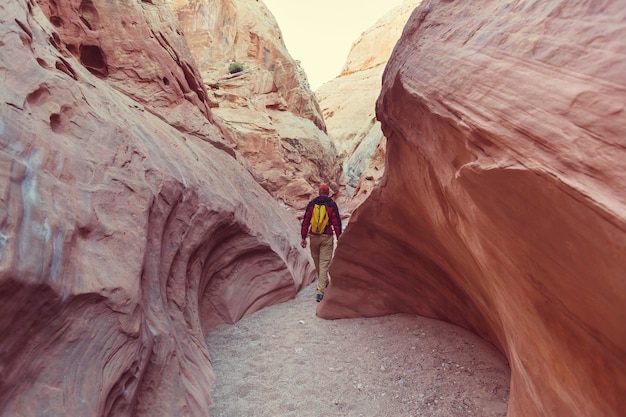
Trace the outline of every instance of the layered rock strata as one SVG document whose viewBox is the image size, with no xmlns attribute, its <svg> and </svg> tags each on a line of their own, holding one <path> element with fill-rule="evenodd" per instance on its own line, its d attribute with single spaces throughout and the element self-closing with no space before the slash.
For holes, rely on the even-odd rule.
<svg viewBox="0 0 626 417">
<path fill-rule="evenodd" d="M 298 224 L 254 179 L 229 140 L 212 121 L 205 90 L 174 16 L 168 6 L 150 1 L 125 4 L 101 1 L 51 1 L 7 0 L 0 7 L 0 75 L 3 87 L 0 91 L 0 295 L 0 414 L 8 416 L 207 416 L 210 403 L 209 388 L 213 379 L 204 333 L 217 323 L 230 323 L 262 307 L 291 298 L 313 274 L 306 252 L 299 247 Z"/>
<path fill-rule="evenodd" d="M 341 168 L 334 145 L 325 132 L 326 128 L 316 99 L 310 88 L 305 74 L 298 62 L 293 59 L 285 47 L 278 24 L 263 2 L 252 0 L 170 0 L 180 22 L 207 87 L 209 100 L 214 115 L 220 120 L 236 143 L 236 148 L 250 164 L 259 183 L 277 199 L 287 206 L 302 209 L 315 193 L 320 182 L 326 182 L 338 190 Z M 230 73 L 231 64 L 239 65 L 242 70 Z"/>
<path fill-rule="evenodd" d="M 317 314 L 326 318 L 382 315 L 399 312 L 414 313 L 445 320 L 468 328 L 494 343 L 509 359 L 512 375 L 508 416 L 542 416 L 619 417 L 626 408 L 626 309 L 626 257 L 626 180 L 625 161 L 626 91 L 626 12 L 620 1 L 590 2 L 565 1 L 461 2 L 425 0 L 409 20 L 384 73 L 382 92 L 376 110 L 387 138 L 386 171 L 379 187 L 355 212 L 340 241 L 330 271 L 333 280 Z"/>
</svg>

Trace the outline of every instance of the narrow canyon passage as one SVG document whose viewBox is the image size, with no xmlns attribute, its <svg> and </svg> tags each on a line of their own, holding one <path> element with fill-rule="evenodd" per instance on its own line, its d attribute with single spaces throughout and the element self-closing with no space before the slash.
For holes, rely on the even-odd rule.
<svg viewBox="0 0 626 417">
<path fill-rule="evenodd" d="M 213 417 L 246 417 L 395 416 L 472 416 L 493 417 L 506 415 L 509 392 L 510 371 L 506 360 L 493 346 L 464 329 L 439 321 L 417 316 L 396 315 L 365 319 L 324 320 L 315 316 L 314 286 L 309 284 L 294 300 L 266 308 L 231 325 L 221 325 L 210 332 L 206 338 L 216 379 L 211 389 Z"/>
</svg>

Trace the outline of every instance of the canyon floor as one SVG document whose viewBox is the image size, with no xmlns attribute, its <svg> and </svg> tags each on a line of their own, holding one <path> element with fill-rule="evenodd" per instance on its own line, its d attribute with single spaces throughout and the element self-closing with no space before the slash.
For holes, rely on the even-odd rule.
<svg viewBox="0 0 626 417">
<path fill-rule="evenodd" d="M 451 417 L 464 416 L 493 417 L 506 415 L 509 392 L 510 371 L 506 359 L 490 344 L 466 330 L 440 321 L 412 315 L 396 315 L 364 319 L 323 320 L 315 315 L 314 285 L 309 285 L 293 300 L 261 310 L 233 325 L 223 325 L 211 330 L 207 338 L 216 380 L 211 389 L 214 404 L 211 409 L 212 417 L 260 417 L 391 416 L 395 417 L 432 416 Z"/>
</svg>

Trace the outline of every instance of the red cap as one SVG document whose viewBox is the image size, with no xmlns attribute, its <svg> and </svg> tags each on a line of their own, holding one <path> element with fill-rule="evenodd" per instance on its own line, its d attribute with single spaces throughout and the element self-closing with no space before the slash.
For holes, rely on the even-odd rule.
<svg viewBox="0 0 626 417">
<path fill-rule="evenodd" d="M 330 192 L 328 185 L 324 184 L 321 184 L 319 187 L 319 195 L 324 195 L 328 196 Z"/>
</svg>

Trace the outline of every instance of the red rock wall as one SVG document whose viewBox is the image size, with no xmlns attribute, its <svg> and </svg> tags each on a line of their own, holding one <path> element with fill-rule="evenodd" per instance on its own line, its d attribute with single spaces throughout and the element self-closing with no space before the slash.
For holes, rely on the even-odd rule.
<svg viewBox="0 0 626 417">
<path fill-rule="evenodd" d="M 11 0 L 3 2 L 0 29 L 0 330 L 0 415 L 5 416 L 207 416 L 210 402 L 209 389 L 213 379 L 204 332 L 218 323 L 230 323 L 264 306 L 291 298 L 313 274 L 306 251 L 299 247 L 299 225 L 255 181 L 211 119 L 199 77 L 169 9 L 158 2 L 48 1 Z"/>
<path fill-rule="evenodd" d="M 298 61 L 294 60 L 286 49 L 278 24 L 264 3 L 256 0 L 169 0 L 176 14 L 205 83 L 213 115 L 225 128 L 236 143 L 236 148 L 255 172 L 254 177 L 275 199 L 300 212 L 317 193 L 317 186 L 324 181 L 334 189 L 340 189 L 341 168 L 334 144 L 325 133 L 326 127 L 316 97 L 310 89 L 306 76 Z M 241 64 L 244 70 L 233 74 L 229 74 L 229 66 L 234 62 Z"/>
<path fill-rule="evenodd" d="M 200 69 L 205 79 L 215 82 L 228 93 L 244 90 L 251 100 L 262 103 L 268 101 L 268 96 L 278 95 L 285 103 L 286 109 L 296 115 L 312 121 L 320 130 L 327 130 L 317 101 L 309 87 L 306 75 L 298 62 L 294 60 L 286 49 L 280 29 L 275 19 L 265 4 L 256 0 L 168 0 L 175 11 Z M 247 81 L 245 87 L 234 91 L 228 88 L 229 81 L 218 79 L 227 73 L 228 65 L 234 61 L 244 65 Z M 229 99 L 222 96 L 218 101 Z M 239 106 L 244 107 L 247 103 L 243 102 Z"/>
<path fill-rule="evenodd" d="M 398 312 L 414 313 L 445 320 L 466 327 L 493 342 L 509 358 L 512 374 L 509 416 L 623 416 L 626 409 L 626 282 L 623 277 L 626 270 L 626 111 L 626 10 L 620 1 L 587 2 L 577 1 L 450 2 L 433 0 L 424 2 L 411 17 L 385 71 L 376 111 L 388 140 L 385 176 L 373 194 L 353 215 L 337 249 L 331 269 L 332 284 L 317 313 L 326 318 L 382 315 Z"/>
</svg>

